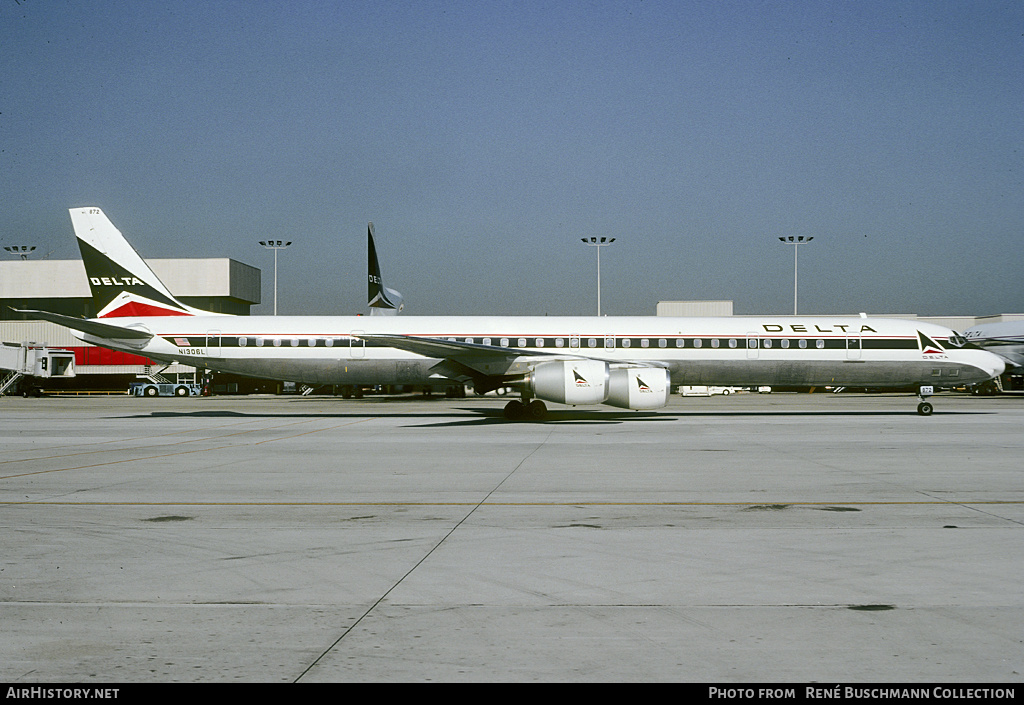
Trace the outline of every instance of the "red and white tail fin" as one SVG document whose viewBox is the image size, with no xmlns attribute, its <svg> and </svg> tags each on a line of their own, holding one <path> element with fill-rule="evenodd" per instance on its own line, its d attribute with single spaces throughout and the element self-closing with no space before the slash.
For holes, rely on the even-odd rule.
<svg viewBox="0 0 1024 705">
<path fill-rule="evenodd" d="M 156 316 L 218 315 L 191 307 L 179 301 L 166 287 L 99 208 L 71 208 L 70 214 L 82 256 L 97 312 L 97 318 Z"/>
</svg>

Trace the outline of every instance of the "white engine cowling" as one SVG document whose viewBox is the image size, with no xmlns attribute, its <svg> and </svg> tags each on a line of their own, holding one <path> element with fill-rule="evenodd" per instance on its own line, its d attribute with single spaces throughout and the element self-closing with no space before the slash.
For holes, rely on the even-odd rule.
<svg viewBox="0 0 1024 705">
<path fill-rule="evenodd" d="M 608 395 L 608 385 L 609 369 L 607 363 L 594 360 L 566 360 L 541 363 L 534 368 L 530 377 L 530 389 L 533 395 L 539 399 L 571 405 L 589 405 L 603 403 Z"/>
<path fill-rule="evenodd" d="M 663 368 L 630 367 L 626 368 L 617 368 L 610 371 L 609 382 L 609 394 L 606 402 L 608 405 L 635 410 L 646 410 L 664 407 L 668 403 L 671 387 L 669 371 Z"/>
</svg>

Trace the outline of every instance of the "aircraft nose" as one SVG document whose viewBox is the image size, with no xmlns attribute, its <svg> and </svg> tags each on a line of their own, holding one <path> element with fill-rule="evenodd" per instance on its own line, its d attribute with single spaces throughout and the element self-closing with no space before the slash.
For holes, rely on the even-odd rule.
<svg viewBox="0 0 1024 705">
<path fill-rule="evenodd" d="M 983 369 L 993 378 L 1000 376 L 1006 370 L 1006 361 L 1002 358 L 992 353 L 987 353 L 987 358 L 986 362 L 983 366 Z"/>
</svg>

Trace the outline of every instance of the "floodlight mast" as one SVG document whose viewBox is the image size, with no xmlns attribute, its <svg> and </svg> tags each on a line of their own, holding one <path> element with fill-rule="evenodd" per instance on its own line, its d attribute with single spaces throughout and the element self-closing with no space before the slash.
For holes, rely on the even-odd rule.
<svg viewBox="0 0 1024 705">
<path fill-rule="evenodd" d="M 597 251 L 597 316 L 601 317 L 601 273 L 600 254 L 601 248 L 609 245 L 614 242 L 616 238 L 596 237 L 581 238 L 581 241 L 586 245 L 595 247 Z"/>
<path fill-rule="evenodd" d="M 4 246 L 5 250 L 14 255 L 19 256 L 23 260 L 27 260 L 29 253 L 33 252 L 36 248 L 35 246 Z"/>
<path fill-rule="evenodd" d="M 274 300 L 273 315 L 277 316 L 277 257 L 278 251 L 286 248 L 292 244 L 292 241 L 272 240 L 266 241 L 259 241 L 259 244 L 274 251 Z"/>
<path fill-rule="evenodd" d="M 777 238 L 784 243 L 789 244 L 794 246 L 794 298 L 793 315 L 796 316 L 798 311 L 798 251 L 799 245 L 806 244 L 813 240 L 813 236 L 806 237 L 802 236 L 795 236 L 781 237 Z"/>
</svg>

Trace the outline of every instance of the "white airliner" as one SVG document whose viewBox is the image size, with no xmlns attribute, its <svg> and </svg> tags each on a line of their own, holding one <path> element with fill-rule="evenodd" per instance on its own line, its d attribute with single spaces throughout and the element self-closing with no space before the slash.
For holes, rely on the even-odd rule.
<svg viewBox="0 0 1024 705">
<path fill-rule="evenodd" d="M 40 311 L 23 311 L 30 316 L 68 326 L 85 342 L 146 357 L 250 376 L 320 385 L 425 384 L 448 380 L 472 382 L 478 393 L 507 386 L 517 389 L 523 398 L 506 404 L 507 418 L 545 418 L 545 401 L 576 406 L 602 404 L 639 411 L 665 407 L 673 385 L 919 387 L 919 414 L 930 415 L 933 406 L 925 400 L 935 387 L 977 383 L 1002 373 L 1005 361 L 974 346 L 948 328 L 921 322 L 861 317 L 772 317 L 728 318 L 608 317 L 395 317 L 234 316 L 210 314 L 184 305 L 169 292 L 99 208 L 74 208 L 71 215 L 99 316 L 89 320 Z"/>
<path fill-rule="evenodd" d="M 1003 322 L 981 324 L 965 331 L 964 336 L 968 341 L 1003 358 L 1013 367 L 1024 367 L 1024 321 L 1005 321 Z"/>
</svg>

